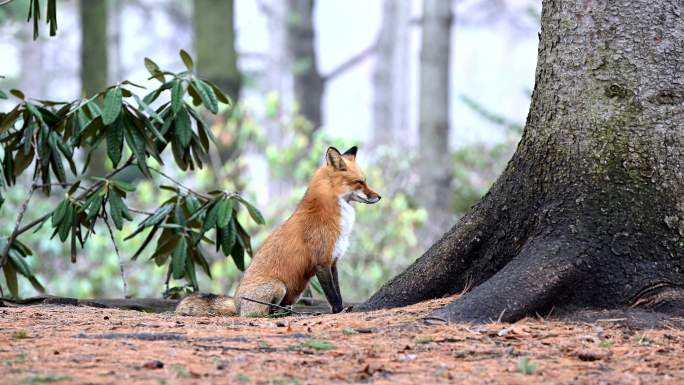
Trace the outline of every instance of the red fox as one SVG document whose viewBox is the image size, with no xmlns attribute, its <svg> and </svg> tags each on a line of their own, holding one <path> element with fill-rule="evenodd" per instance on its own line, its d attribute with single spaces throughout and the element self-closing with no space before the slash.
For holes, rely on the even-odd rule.
<svg viewBox="0 0 684 385">
<path fill-rule="evenodd" d="M 251 299 L 265 303 L 285 306 L 295 304 L 312 276 L 316 276 L 334 313 L 342 311 L 342 300 L 338 280 L 337 262 L 344 254 L 349 244 L 349 239 L 355 219 L 355 212 L 350 202 L 373 204 L 380 200 L 381 196 L 367 185 L 365 177 L 356 163 L 357 146 L 354 146 L 342 154 L 335 147 L 328 147 L 325 157 L 326 163 L 316 170 L 305 194 L 292 216 L 283 223 L 265 240 L 245 272 L 234 297 L 200 294 L 187 297 L 178 304 L 176 313 L 186 315 L 222 315 L 263 316 L 270 314 L 270 306 L 246 300 Z"/>
</svg>

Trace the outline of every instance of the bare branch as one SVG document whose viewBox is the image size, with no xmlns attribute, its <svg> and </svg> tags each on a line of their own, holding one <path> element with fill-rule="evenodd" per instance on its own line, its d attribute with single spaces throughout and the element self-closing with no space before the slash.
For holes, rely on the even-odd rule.
<svg viewBox="0 0 684 385">
<path fill-rule="evenodd" d="M 376 52 L 377 48 L 377 42 L 363 50 L 345 61 L 339 64 L 338 66 L 322 77 L 323 81 L 326 82 L 338 76 L 351 69 L 362 62 L 370 56 Z"/>
<path fill-rule="evenodd" d="M 166 174 L 160 170 L 156 169 L 152 167 L 149 167 L 149 169 L 157 173 L 170 181 L 175 184 L 185 189 L 189 192 L 195 195 L 204 199 L 211 200 L 212 198 L 208 196 L 201 193 L 199 193 L 184 185 L 178 181 L 171 177 Z"/>
<path fill-rule="evenodd" d="M 42 163 L 40 151 L 36 150 L 35 170 L 31 186 L 27 197 L 22 204 L 19 210 L 13 231 L 12 232 L 0 257 L 0 267 L 4 266 L 7 261 L 11 247 L 19 234 L 19 227 L 27 210 L 29 201 L 30 201 L 38 185 L 39 174 L 39 169 Z M 32 139 L 34 148 L 38 149 L 36 136 L 35 133 Z"/>
<path fill-rule="evenodd" d="M 123 285 L 123 298 L 127 298 L 127 284 L 123 262 L 123 260 L 120 254 L 111 226 L 107 217 L 104 217 L 104 222 L 107 228 L 119 262 L 120 273 Z"/>
<path fill-rule="evenodd" d="M 48 213 L 44 215 L 26 225 L 18 230 L 17 231 L 16 236 L 17 236 L 29 230 L 52 215 L 52 213 Z M 133 163 L 135 157 L 131 156 L 126 163 L 114 170 L 104 177 L 104 179 L 108 179 L 114 176 Z M 103 181 L 99 181 L 93 185 L 88 188 L 75 199 L 80 199 L 86 196 L 99 187 L 105 182 Z"/>
</svg>

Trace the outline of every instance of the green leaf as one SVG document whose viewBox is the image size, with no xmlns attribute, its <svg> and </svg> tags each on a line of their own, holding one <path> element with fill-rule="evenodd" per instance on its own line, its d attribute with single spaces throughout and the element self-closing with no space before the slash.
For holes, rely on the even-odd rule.
<svg viewBox="0 0 684 385">
<path fill-rule="evenodd" d="M 160 124 L 163 124 L 163 121 L 159 115 L 145 102 L 136 95 L 134 95 L 134 98 L 138 104 L 139 109 L 148 113 L 150 117 L 151 117 L 155 120 Z"/>
<path fill-rule="evenodd" d="M 112 185 L 120 190 L 127 192 L 134 192 L 136 189 L 136 187 L 129 183 L 121 180 L 110 180 L 110 181 Z"/>
<path fill-rule="evenodd" d="M 189 194 L 185 196 L 185 201 L 188 212 L 192 214 L 193 213 L 200 207 L 200 203 L 199 202 L 195 196 L 189 193 Z"/>
<path fill-rule="evenodd" d="M 205 107 L 210 111 L 215 114 L 218 112 L 218 103 L 216 97 L 212 88 L 200 79 L 193 79 L 192 84 L 200 97 Z"/>
<path fill-rule="evenodd" d="M 205 125 L 203 121 L 197 112 L 193 109 L 189 109 L 189 111 L 191 115 L 195 120 L 199 130 L 204 130 L 207 135 L 212 142 L 216 145 L 218 145 L 218 142 L 211 129 Z"/>
<path fill-rule="evenodd" d="M 177 244 L 173 252 L 171 265 L 172 271 L 172 275 L 174 279 L 178 279 L 182 278 L 185 274 L 185 267 L 187 256 L 187 242 L 184 236 L 180 240 Z"/>
<path fill-rule="evenodd" d="M 56 4 L 56 0 L 47 0 L 47 17 L 46 21 L 49 25 L 50 29 L 49 36 L 55 36 L 57 31 L 57 27 Z"/>
<path fill-rule="evenodd" d="M 211 87 L 215 94 L 218 100 L 219 101 L 223 103 L 228 105 L 232 104 L 232 103 L 229 97 L 224 94 L 220 88 L 210 81 L 205 79 L 202 80 L 209 85 Z"/>
<path fill-rule="evenodd" d="M 6 283 L 9 289 L 11 294 L 14 298 L 18 298 L 18 291 L 17 272 L 13 264 L 8 261 L 3 267 L 4 274 Z"/>
<path fill-rule="evenodd" d="M 174 218 L 176 223 L 184 227 L 186 226 L 186 222 L 185 215 L 183 208 L 181 204 L 177 204 L 175 205 L 175 209 Z"/>
<path fill-rule="evenodd" d="M 26 99 L 25 98 L 25 96 L 23 92 L 17 89 L 12 89 L 8 92 L 14 96 L 22 100 Z"/>
<path fill-rule="evenodd" d="M 192 285 L 195 290 L 199 290 L 199 287 L 196 274 L 194 263 L 192 259 L 193 258 L 187 258 L 186 261 L 186 267 L 187 277 L 190 281 Z M 192 254 L 196 254 L 198 253 L 194 253 Z"/>
<path fill-rule="evenodd" d="M 148 234 L 147 236 L 141 245 L 132 257 L 131 260 L 136 260 L 143 250 L 144 250 L 154 237 L 159 228 L 159 226 L 154 226 Z M 126 238 L 127 239 L 128 239 L 132 236 L 133 236 L 138 233 L 137 232 Z"/>
<path fill-rule="evenodd" d="M 151 175 L 146 163 L 145 140 L 136 127 L 126 119 L 124 119 L 125 127 L 124 132 L 124 136 L 129 148 L 137 158 L 137 163 L 142 173 L 146 176 L 150 177 Z"/>
<path fill-rule="evenodd" d="M 68 199 L 62 201 L 53 212 L 51 217 L 52 221 L 52 224 L 53 228 L 58 226 L 64 217 L 69 200 Z"/>
<path fill-rule="evenodd" d="M 81 181 L 80 179 L 79 179 L 71 185 L 67 192 L 67 195 L 71 196 L 72 195 L 76 192 L 80 185 Z"/>
<path fill-rule="evenodd" d="M 251 218 L 258 224 L 262 225 L 265 224 L 265 220 L 264 220 L 263 216 L 258 209 L 241 197 L 238 196 L 237 198 L 247 209 L 249 213 Z"/>
<path fill-rule="evenodd" d="M 18 252 L 24 257 L 30 256 L 34 254 L 33 253 L 30 248 L 29 248 L 19 240 L 15 240 L 15 241 L 12 246 Z"/>
<path fill-rule="evenodd" d="M 238 237 L 238 241 L 249 255 L 253 255 L 251 244 L 251 240 L 245 229 L 242 226 L 235 217 L 233 222 L 235 226 Z"/>
<path fill-rule="evenodd" d="M 115 121 L 119 116 L 121 112 L 122 106 L 122 90 L 118 87 L 114 87 L 108 91 L 104 99 L 104 108 L 102 112 L 102 120 L 104 125 L 109 125 Z"/>
<path fill-rule="evenodd" d="M 17 151 L 17 154 L 14 160 L 14 174 L 19 175 L 31 164 L 34 158 L 35 152 L 32 146 L 28 154 L 23 151 Z M 9 153 L 7 156 L 11 156 Z"/>
<path fill-rule="evenodd" d="M 41 124 L 45 124 L 43 117 L 40 111 L 31 103 L 26 102 L 28 103 L 25 104 L 27 109 Z"/>
<path fill-rule="evenodd" d="M 176 115 L 176 119 L 175 130 L 176 137 L 182 149 L 187 149 L 191 142 L 193 134 L 191 126 L 190 118 L 186 109 L 185 108 L 181 108 Z"/>
<path fill-rule="evenodd" d="M 216 225 L 218 218 L 218 206 L 215 202 L 208 210 L 206 217 L 205 217 L 202 229 L 202 233 L 204 233 L 210 229 L 216 226 Z"/>
<path fill-rule="evenodd" d="M 120 161 L 122 153 L 123 148 L 124 136 L 124 132 L 123 119 L 120 115 L 115 124 L 107 131 L 107 153 L 110 160 L 112 161 L 113 167 L 117 167 Z"/>
<path fill-rule="evenodd" d="M 222 199 L 218 204 L 218 211 L 217 226 L 221 228 L 226 227 L 231 220 L 232 216 L 233 208 L 233 204 L 232 200 L 226 199 Z"/>
<path fill-rule="evenodd" d="M 234 245 L 236 241 L 236 233 L 235 228 L 231 220 L 228 225 L 220 229 L 219 233 L 220 239 L 217 239 L 217 247 L 219 242 L 224 254 L 226 257 L 230 255 L 232 251 Z"/>
<path fill-rule="evenodd" d="M 180 52 L 180 56 L 185 65 L 188 70 L 188 71 L 193 72 L 194 68 L 194 64 L 192 59 L 191 57 L 185 50 L 181 49 Z"/>
<path fill-rule="evenodd" d="M 183 88 L 181 79 L 174 82 L 174 85 L 171 90 L 171 104 L 172 110 L 175 114 L 179 111 L 183 104 Z"/>
<path fill-rule="evenodd" d="M 88 207 L 88 213 L 86 218 L 88 221 L 92 221 L 99 213 L 101 211 L 102 205 L 104 201 L 104 195 L 99 193 L 95 193 L 97 194 L 94 194 L 94 199 L 90 205 Z"/>
<path fill-rule="evenodd" d="M 154 259 L 156 264 L 159 266 L 163 265 L 168 257 L 173 251 L 179 240 L 179 238 L 174 230 L 164 229 L 160 235 L 159 239 L 157 241 L 156 247 L 154 252 L 150 258 L 150 260 Z"/>
<path fill-rule="evenodd" d="M 240 242 L 234 242 L 234 244 L 230 254 L 231 254 L 235 263 L 237 267 L 240 271 L 243 271 L 245 267 L 244 264 L 244 255 L 245 251 Z"/>
<path fill-rule="evenodd" d="M 110 206 L 110 214 L 112 218 L 117 229 L 121 230 L 123 226 L 123 219 L 127 219 L 130 220 L 131 218 L 129 211 L 119 194 L 116 190 L 110 189 L 109 191 L 108 198 Z"/>
<path fill-rule="evenodd" d="M 146 57 L 144 60 L 144 64 L 146 68 L 152 77 L 163 83 L 165 82 L 165 78 L 164 75 L 160 69 L 160 68 L 155 62 L 150 59 Z"/>
<path fill-rule="evenodd" d="M 10 250 L 9 258 L 15 267 L 17 272 L 27 278 L 32 285 L 35 289 L 41 292 L 45 292 L 45 289 L 36 278 L 25 261 L 12 250 Z"/>
<path fill-rule="evenodd" d="M 204 255 L 201 247 L 197 247 L 194 253 L 193 254 L 195 261 L 196 259 L 197 264 L 199 264 L 210 279 L 212 278 L 211 271 L 210 267 Z"/>
<path fill-rule="evenodd" d="M 174 204 L 165 204 L 157 209 L 153 214 L 149 216 L 140 223 L 135 231 L 124 239 L 125 241 L 130 239 L 142 231 L 146 228 L 152 226 L 158 226 L 167 216 L 174 208 Z"/>
<path fill-rule="evenodd" d="M 1 133 L 5 132 L 8 128 L 13 127 L 21 113 L 20 109 L 20 105 L 18 105 L 11 111 L 6 115 L 4 117 L 0 122 L 0 133 Z"/>
<path fill-rule="evenodd" d="M 67 181 L 65 170 L 62 161 L 61 157 L 58 152 L 56 148 L 51 152 L 50 163 L 52 166 L 53 171 L 57 177 L 60 183 L 66 183 Z"/>
</svg>

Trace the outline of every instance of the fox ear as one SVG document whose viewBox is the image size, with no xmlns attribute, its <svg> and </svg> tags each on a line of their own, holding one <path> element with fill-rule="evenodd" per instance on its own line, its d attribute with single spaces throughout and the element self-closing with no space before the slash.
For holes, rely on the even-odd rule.
<svg viewBox="0 0 684 385">
<path fill-rule="evenodd" d="M 358 150 L 357 146 L 350 147 L 347 151 L 342 154 L 343 156 L 349 158 L 347 159 L 355 160 L 356 158 L 357 150 Z"/>
<path fill-rule="evenodd" d="M 334 147 L 329 147 L 326 152 L 326 164 L 336 170 L 346 170 L 346 165 L 343 158 L 339 151 Z"/>
</svg>

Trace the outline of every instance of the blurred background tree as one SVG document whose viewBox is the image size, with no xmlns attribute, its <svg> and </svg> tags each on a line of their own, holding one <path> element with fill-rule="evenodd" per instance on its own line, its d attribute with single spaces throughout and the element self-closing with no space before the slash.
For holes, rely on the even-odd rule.
<svg viewBox="0 0 684 385">
<path fill-rule="evenodd" d="M 262 208 L 268 225 L 245 224 L 257 247 L 271 229 L 290 215 L 326 145 L 360 145 L 359 158 L 371 184 L 383 193 L 382 205 L 357 207 L 357 222 L 348 256 L 340 266 L 345 299 L 360 301 L 417 257 L 431 243 L 425 225 L 442 220 L 453 221 L 486 191 L 512 153 L 528 108 L 536 56 L 539 4 L 530 0 L 395 1 L 387 0 L 332 2 L 309 0 L 194 0 L 158 0 L 58 1 L 59 32 L 50 38 L 47 29 L 33 42 L 30 25 L 24 22 L 29 0 L 16 0 L 0 9 L 0 47 L 4 59 L 0 64 L 0 89 L 19 88 L 37 99 L 74 99 L 99 88 L 89 82 L 134 79 L 149 87 L 154 84 L 140 64 L 143 57 L 154 57 L 162 68 L 183 70 L 176 53 L 183 47 L 195 56 L 198 74 L 221 85 L 235 102 L 207 120 L 219 143 L 218 151 L 210 151 L 207 168 L 190 172 L 162 169 L 192 189 L 238 191 Z M 26 234 L 26 241 L 41 257 L 27 260 L 51 294 L 85 297 L 122 295 L 119 263 L 106 231 L 94 234 L 74 266 L 68 260 L 69 251 L 59 242 L 49 240 L 48 225 L 35 234 Z M 143 240 L 119 241 L 130 296 L 158 296 L 163 290 L 166 270 L 130 258 Z M 201 290 L 231 293 L 240 275 L 232 262 L 211 251 L 207 251 L 213 279 L 199 275 Z M 137 192 L 129 197 L 131 207 L 150 211 L 170 196 L 154 189 L 154 180 L 137 179 Z M 3 191 L 6 201 L 0 210 L 2 236 L 10 234 L 15 211 L 22 201 L 22 190 L 14 188 Z M 429 58 L 420 57 L 429 44 L 440 46 L 441 78 L 430 85 L 421 80 Z M 443 192 L 435 206 L 432 202 L 435 179 L 422 179 L 423 169 L 445 169 L 451 165 L 450 178 L 439 177 Z M 54 207 L 60 199 L 38 197 L 26 217 L 35 218 Z M 448 15 L 444 9 L 427 12 L 430 6 L 449 8 L 454 17 L 445 25 Z M 28 283 L 21 283 L 24 295 L 35 293 Z M 123 236 L 135 230 L 135 224 L 124 224 Z M 7 111 L 11 104 L 0 99 L 0 111 Z"/>
</svg>

